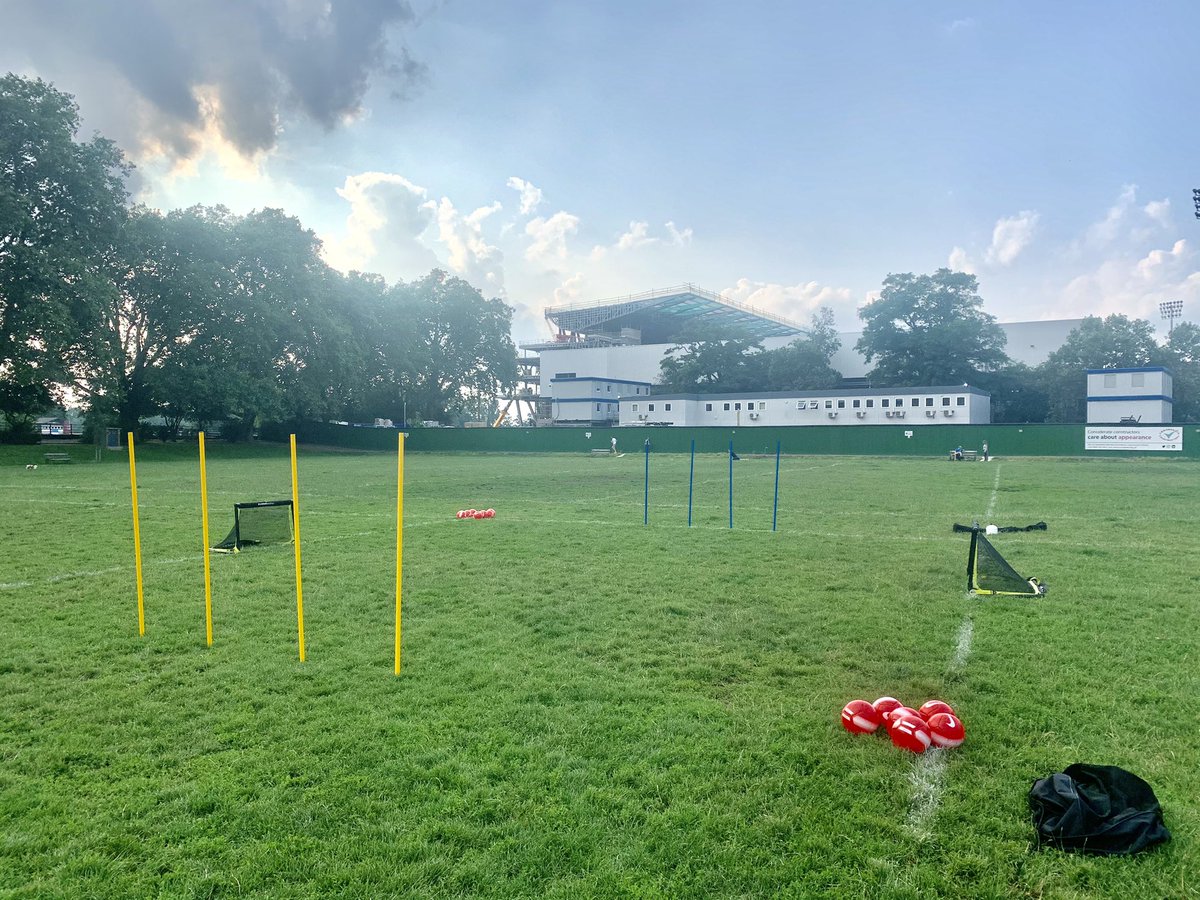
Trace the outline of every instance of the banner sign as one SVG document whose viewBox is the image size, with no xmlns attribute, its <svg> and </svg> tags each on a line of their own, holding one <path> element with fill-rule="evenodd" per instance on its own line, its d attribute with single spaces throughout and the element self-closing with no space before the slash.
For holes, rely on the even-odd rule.
<svg viewBox="0 0 1200 900">
<path fill-rule="evenodd" d="M 1113 426 L 1085 427 L 1085 450 L 1183 451 L 1183 431 L 1181 427 L 1170 425 L 1127 427 Z"/>
</svg>

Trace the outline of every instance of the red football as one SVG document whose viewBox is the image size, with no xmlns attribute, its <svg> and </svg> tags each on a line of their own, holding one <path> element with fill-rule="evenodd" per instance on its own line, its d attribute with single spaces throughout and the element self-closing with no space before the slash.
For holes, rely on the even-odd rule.
<svg viewBox="0 0 1200 900">
<path fill-rule="evenodd" d="M 930 718 L 927 725 L 933 744 L 942 748 L 952 748 L 957 747 L 963 743 L 965 736 L 965 731 L 961 720 L 952 713 L 937 713 Z"/>
<path fill-rule="evenodd" d="M 874 733 L 882 723 L 882 719 L 871 703 L 863 700 L 854 700 L 847 704 L 841 712 L 841 718 L 844 729 L 852 733 Z"/>
<path fill-rule="evenodd" d="M 890 724 L 893 721 L 905 715 L 909 715 L 920 718 L 918 711 L 906 706 L 900 706 L 890 711 L 884 718 L 886 722 Z"/>
<path fill-rule="evenodd" d="M 474 511 L 474 519 L 481 519 L 485 518 L 485 511 L 481 510 Z"/>
<path fill-rule="evenodd" d="M 889 726 L 889 735 L 894 745 L 900 748 L 916 753 L 924 753 L 932 741 L 931 734 L 927 725 L 918 715 L 902 715 L 893 719 Z"/>
<path fill-rule="evenodd" d="M 466 511 L 465 517 L 470 518 L 474 518 L 476 510 L 472 508 Z"/>
<path fill-rule="evenodd" d="M 888 696 L 884 696 L 877 699 L 872 705 L 886 723 L 889 713 L 893 710 L 904 705 L 898 699 Z"/>
<path fill-rule="evenodd" d="M 486 511 L 486 518 L 492 518 L 495 516 L 495 512 L 494 508 L 488 508 Z"/>
<path fill-rule="evenodd" d="M 953 708 L 944 701 L 934 699 L 928 701 L 921 706 L 918 711 L 918 715 L 923 719 L 927 721 L 934 715 L 940 713 L 954 714 Z"/>
</svg>

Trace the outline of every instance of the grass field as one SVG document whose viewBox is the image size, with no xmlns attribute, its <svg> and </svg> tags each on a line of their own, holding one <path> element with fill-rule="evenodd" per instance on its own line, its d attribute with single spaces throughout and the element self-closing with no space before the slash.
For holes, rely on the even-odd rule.
<svg viewBox="0 0 1200 900">
<path fill-rule="evenodd" d="M 773 458 L 735 463 L 735 528 L 728 528 L 726 459 L 697 460 L 695 528 L 687 529 L 687 457 L 652 456 L 649 527 L 642 527 L 643 457 L 409 455 L 406 466 L 404 672 L 392 677 L 395 457 L 300 451 L 301 515 L 308 662 L 297 661 L 292 551 L 281 547 L 213 558 L 215 646 L 205 647 L 197 463 L 177 450 L 148 446 L 138 452 L 147 630 L 137 637 L 128 473 L 122 465 L 18 466 L 14 450 L 0 464 L 0 897 L 930 897 L 1163 898 L 1200 894 L 1200 744 L 1197 740 L 1200 626 L 1194 565 L 1200 550 L 1200 468 L 1166 460 L 1003 460 L 975 464 L 867 458 L 792 458 L 783 460 L 778 531 L 771 533 Z M 1163 804 L 1173 842 L 1135 858 L 1083 858 L 1034 849 L 1025 796 L 1032 780 L 1078 761 L 1122 765 L 1150 781 Z M 957 707 L 969 732 L 963 748 L 919 757 L 841 730 L 837 714 L 846 700 L 892 694 L 914 705 L 937 695 Z M 963 592 L 967 539 L 950 528 L 973 519 L 1021 525 L 1045 519 L 1050 530 L 995 539 L 1015 568 L 1050 584 L 1045 599 L 971 599 Z M 215 445 L 208 471 L 214 542 L 229 528 L 232 502 L 289 497 L 287 448 L 257 448 L 251 457 Z M 456 522 L 455 510 L 495 506 L 495 520 Z"/>
</svg>

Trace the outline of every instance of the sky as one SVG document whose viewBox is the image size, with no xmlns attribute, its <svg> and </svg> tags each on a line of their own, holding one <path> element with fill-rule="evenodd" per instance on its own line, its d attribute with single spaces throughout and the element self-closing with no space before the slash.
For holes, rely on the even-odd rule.
<svg viewBox="0 0 1200 900">
<path fill-rule="evenodd" d="M 690 283 L 806 324 L 819 306 L 831 307 L 840 331 L 859 330 L 858 309 L 876 296 L 887 274 L 952 268 L 976 274 L 985 310 L 1003 323 L 1120 313 L 1162 324 L 1159 303 L 1182 299 L 1184 321 L 1200 315 L 1200 226 L 1191 191 L 1200 186 L 1200 80 L 1193 37 L 1200 32 L 1200 4 L 1187 0 L 1142 3 L 912 0 L 599 3 L 457 0 L 40 0 L 0 0 L 0 70 L 44 78 L 78 99 L 85 137 L 96 131 L 116 141 L 137 168 L 130 184 L 135 201 L 164 210 L 196 204 L 285 209 L 320 236 L 329 264 L 409 282 L 440 266 L 513 305 L 517 341 L 546 338 L 545 306 L 593 301 Z"/>
</svg>

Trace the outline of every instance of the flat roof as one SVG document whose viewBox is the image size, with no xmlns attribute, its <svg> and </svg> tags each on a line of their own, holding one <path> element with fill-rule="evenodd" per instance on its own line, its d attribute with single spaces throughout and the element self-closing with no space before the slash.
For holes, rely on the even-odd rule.
<svg viewBox="0 0 1200 900">
<path fill-rule="evenodd" d="M 990 398 L 990 393 L 968 385 L 951 386 L 903 387 L 783 391 L 747 391 L 712 393 L 664 393 L 620 398 L 635 400 L 724 400 L 808 398 L 867 397 L 887 397 L 942 394 L 971 394 Z"/>
</svg>

